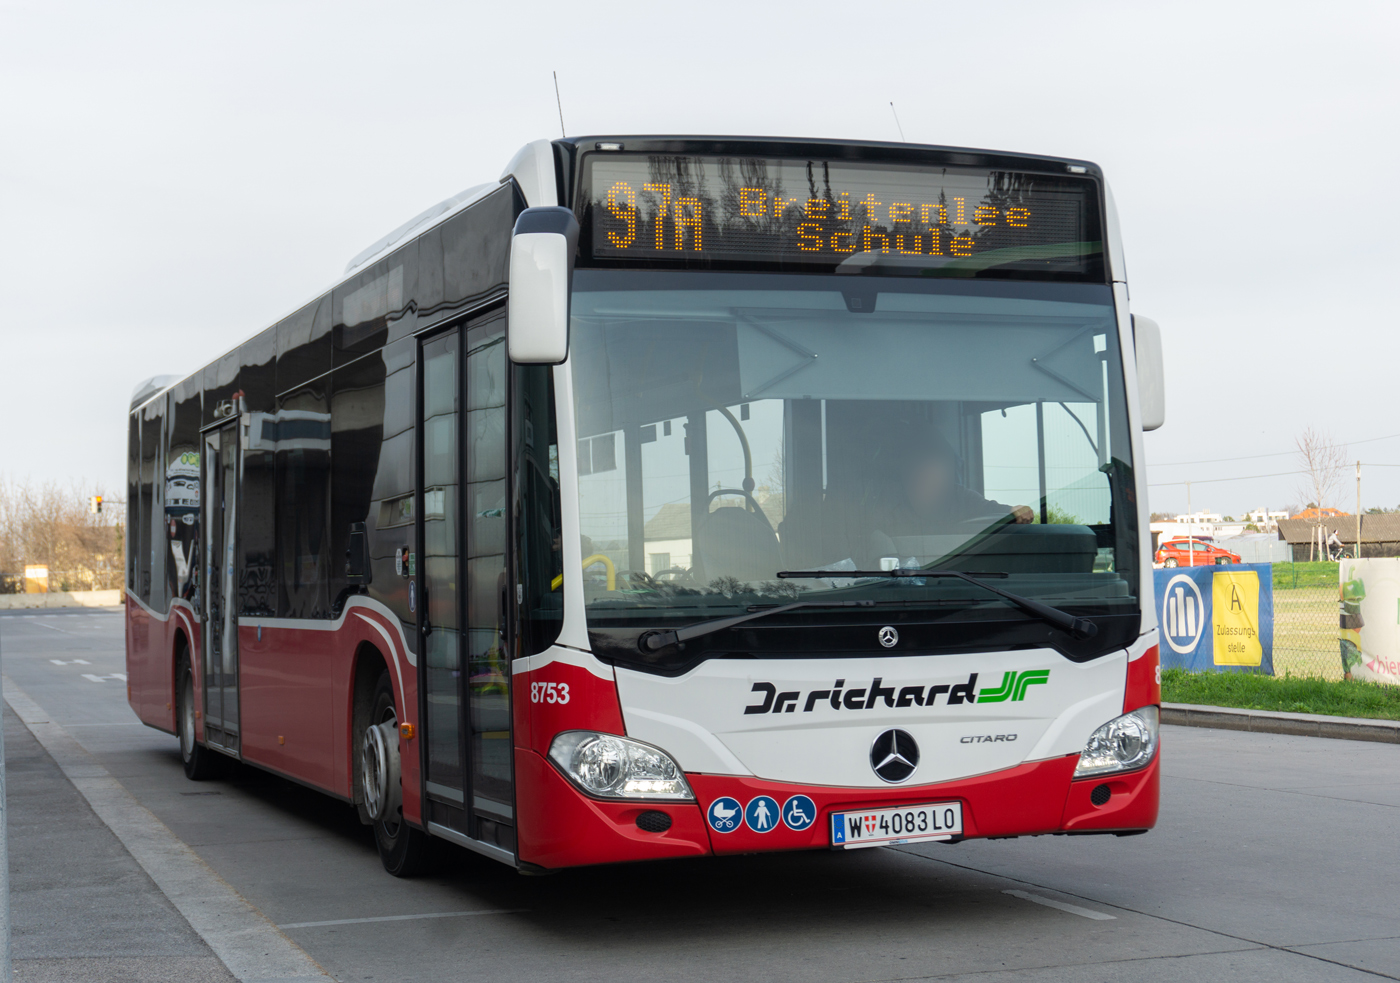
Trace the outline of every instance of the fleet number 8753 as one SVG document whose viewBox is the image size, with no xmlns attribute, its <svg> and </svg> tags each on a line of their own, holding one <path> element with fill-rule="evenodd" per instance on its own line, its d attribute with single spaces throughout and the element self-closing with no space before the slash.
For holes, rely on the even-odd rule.
<svg viewBox="0 0 1400 983">
<path fill-rule="evenodd" d="M 545 682 L 531 682 L 531 703 L 548 703 L 567 704 L 570 699 L 569 685 L 565 683 Z"/>
</svg>

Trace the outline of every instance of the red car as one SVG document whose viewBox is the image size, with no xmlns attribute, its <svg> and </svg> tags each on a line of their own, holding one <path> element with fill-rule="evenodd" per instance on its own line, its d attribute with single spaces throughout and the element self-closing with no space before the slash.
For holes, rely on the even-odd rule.
<svg viewBox="0 0 1400 983">
<path fill-rule="evenodd" d="M 1241 556 L 1217 546 L 1213 543 L 1200 540 L 1175 539 L 1162 542 L 1155 555 L 1155 562 L 1167 567 L 1206 565 L 1225 565 L 1241 563 Z"/>
</svg>

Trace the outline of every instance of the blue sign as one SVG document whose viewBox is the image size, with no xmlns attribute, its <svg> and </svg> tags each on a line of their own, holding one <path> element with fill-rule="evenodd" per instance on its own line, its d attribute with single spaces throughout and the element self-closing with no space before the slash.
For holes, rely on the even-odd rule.
<svg viewBox="0 0 1400 983">
<path fill-rule="evenodd" d="M 744 817 L 747 824 L 754 832 L 765 833 L 771 831 L 779 825 L 780 819 L 779 806 L 775 799 L 766 795 L 760 795 L 750 800 L 745 810 Z"/>
<path fill-rule="evenodd" d="M 1241 564 L 1224 566 L 1179 567 L 1154 570 L 1154 585 L 1160 636 L 1160 661 L 1162 668 L 1183 668 L 1189 671 L 1226 671 L 1245 670 L 1272 674 L 1273 609 L 1272 570 L 1270 564 Z"/>
<path fill-rule="evenodd" d="M 808 796 L 799 794 L 789 797 L 783 806 L 782 817 L 784 824 L 794 831 L 800 831 L 809 828 L 816 819 L 816 808 L 814 802 Z"/>
<path fill-rule="evenodd" d="M 739 828 L 743 820 L 744 808 L 735 798 L 724 796 L 715 800 L 707 811 L 707 821 L 714 830 L 721 833 L 730 833 Z"/>
</svg>

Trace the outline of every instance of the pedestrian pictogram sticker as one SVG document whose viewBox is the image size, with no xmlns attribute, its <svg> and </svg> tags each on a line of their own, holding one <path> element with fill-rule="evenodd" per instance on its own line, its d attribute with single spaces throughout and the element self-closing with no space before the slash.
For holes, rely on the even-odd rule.
<svg viewBox="0 0 1400 983">
<path fill-rule="evenodd" d="M 766 795 L 760 795 L 750 800 L 745 810 L 744 818 L 747 825 L 754 831 L 760 833 L 769 832 L 777 826 L 780 820 L 780 813 L 778 804 L 776 800 Z"/>
</svg>

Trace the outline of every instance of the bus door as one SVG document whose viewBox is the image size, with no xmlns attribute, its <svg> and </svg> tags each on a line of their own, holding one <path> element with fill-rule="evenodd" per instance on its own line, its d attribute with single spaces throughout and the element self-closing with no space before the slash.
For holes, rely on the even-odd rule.
<svg viewBox="0 0 1400 983">
<path fill-rule="evenodd" d="M 205 588 L 201 608 L 203 651 L 204 730 L 207 743 L 237 754 L 239 750 L 238 665 L 238 571 L 237 567 L 239 450 L 238 423 L 205 433 L 202 460 L 204 497 L 203 558 Z"/>
<path fill-rule="evenodd" d="M 496 313 L 425 341 L 420 349 L 420 399 L 421 521 L 420 620 L 426 747 L 427 820 L 469 839 L 473 847 L 485 846 L 515 853 L 510 722 L 510 679 L 504 620 L 507 523 L 506 367 L 503 314 Z"/>
</svg>

